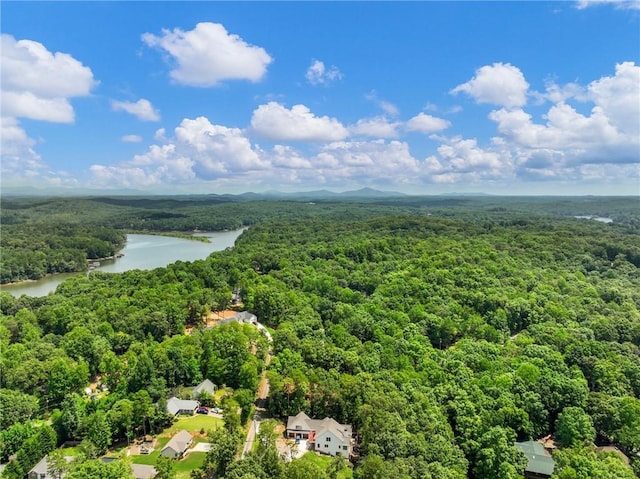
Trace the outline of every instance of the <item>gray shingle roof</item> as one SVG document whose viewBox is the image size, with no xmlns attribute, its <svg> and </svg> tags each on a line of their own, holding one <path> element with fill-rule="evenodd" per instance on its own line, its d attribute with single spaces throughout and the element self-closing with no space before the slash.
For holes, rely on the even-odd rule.
<svg viewBox="0 0 640 479">
<path fill-rule="evenodd" d="M 186 410 L 193 411 L 199 407 L 199 402 L 194 400 L 183 400 L 176 397 L 171 397 L 167 402 L 167 410 L 170 414 L 175 415 L 181 410 Z"/>
<path fill-rule="evenodd" d="M 178 453 L 183 453 L 187 448 L 192 441 L 192 437 L 190 433 L 184 430 L 181 430 L 173 436 L 170 440 L 162 450 L 163 451 L 169 448 Z"/>
<path fill-rule="evenodd" d="M 157 470 L 152 466 L 148 465 L 136 464 L 131 464 L 133 474 L 136 479 L 154 479 L 158 474 Z"/>
<path fill-rule="evenodd" d="M 195 400 L 202 392 L 205 392 L 212 395 L 215 391 L 215 386 L 209 379 L 205 379 L 205 380 L 195 387 L 192 392 L 192 396 Z"/>
<path fill-rule="evenodd" d="M 287 430 L 316 431 L 316 435 L 319 435 L 328 430 L 336 437 L 344 441 L 352 437 L 352 426 L 347 424 L 341 424 L 331 418 L 326 418 L 319 420 L 310 419 L 304 412 L 300 412 L 297 416 L 289 416 L 287 423 Z"/>
</svg>

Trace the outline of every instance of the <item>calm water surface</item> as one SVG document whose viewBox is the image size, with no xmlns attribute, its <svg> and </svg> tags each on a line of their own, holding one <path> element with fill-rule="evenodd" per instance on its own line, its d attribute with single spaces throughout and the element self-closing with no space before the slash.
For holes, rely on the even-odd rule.
<svg viewBox="0 0 640 479">
<path fill-rule="evenodd" d="M 127 242 L 121 252 L 125 255 L 119 259 L 102 261 L 98 271 L 117 273 L 135 269 L 147 270 L 166 266 L 179 260 L 184 261 L 192 261 L 206 258 L 213 252 L 223 250 L 234 245 L 236 239 L 245 229 L 233 230 L 234 231 L 201 233 L 194 235 L 209 237 L 210 243 L 196 241 L 178 238 L 150 235 L 132 234 L 127 235 Z M 55 291 L 56 287 L 66 279 L 70 277 L 87 273 L 65 273 L 47 277 L 37 281 L 2 286 L 2 291 L 6 291 L 17 297 L 26 294 L 30 296 L 44 296 L 51 292 Z"/>
</svg>

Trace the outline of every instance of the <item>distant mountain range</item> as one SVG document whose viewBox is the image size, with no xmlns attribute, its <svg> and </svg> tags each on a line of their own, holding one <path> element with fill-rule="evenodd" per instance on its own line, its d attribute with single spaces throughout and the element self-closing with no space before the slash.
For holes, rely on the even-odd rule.
<svg viewBox="0 0 640 479">
<path fill-rule="evenodd" d="M 274 190 L 259 193 L 249 192 L 238 194 L 217 194 L 187 195 L 207 197 L 217 196 L 226 198 L 230 200 L 289 199 L 339 199 L 352 198 L 369 199 L 403 197 L 410 196 L 404 193 L 389 191 L 383 191 L 370 188 L 360 188 L 362 189 L 340 192 L 336 192 L 325 189 L 321 190 L 301 192 L 282 192 Z M 0 195 L 7 197 L 41 197 L 56 196 L 71 197 L 76 196 L 81 197 L 104 196 L 168 197 L 173 196 L 187 196 L 182 194 L 160 193 L 153 193 L 130 189 L 105 189 L 67 188 L 43 189 L 23 187 L 3 187 Z"/>
</svg>

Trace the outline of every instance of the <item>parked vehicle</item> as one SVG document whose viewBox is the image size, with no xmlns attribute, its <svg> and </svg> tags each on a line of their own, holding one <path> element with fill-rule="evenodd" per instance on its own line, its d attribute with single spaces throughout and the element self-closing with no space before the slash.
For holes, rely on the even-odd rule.
<svg viewBox="0 0 640 479">
<path fill-rule="evenodd" d="M 208 408 L 204 406 L 200 406 L 197 410 L 197 413 L 200 414 L 207 414 L 209 413 L 209 409 Z"/>
</svg>

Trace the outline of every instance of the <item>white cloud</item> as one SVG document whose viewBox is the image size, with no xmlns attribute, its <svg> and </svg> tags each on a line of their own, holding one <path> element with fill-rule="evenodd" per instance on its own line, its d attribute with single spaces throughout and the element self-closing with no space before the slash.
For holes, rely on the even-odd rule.
<svg viewBox="0 0 640 479">
<path fill-rule="evenodd" d="M 632 62 L 625 62 L 616 65 L 615 76 L 604 77 L 591 83 L 587 88 L 589 96 L 597 107 L 608 119 L 611 124 L 624 134 L 637 137 L 640 135 L 640 67 Z"/>
<path fill-rule="evenodd" d="M 521 109 L 502 109 L 491 112 L 489 118 L 497 124 L 501 142 L 510 145 L 512 150 L 517 150 L 520 163 L 531 169 L 543 169 L 589 163 L 613 164 L 620 163 L 638 163 L 640 159 L 640 67 L 629 62 L 616 65 L 616 75 L 601 78 L 578 90 L 587 92 L 580 95 L 595 104 L 588 115 L 579 113 L 574 107 L 561 100 L 552 106 L 544 116 L 545 123 L 535 123 L 530 114 Z"/>
<path fill-rule="evenodd" d="M 125 135 L 121 137 L 121 141 L 125 142 L 126 143 L 138 143 L 142 141 L 142 137 L 138 135 L 132 134 L 128 135 Z"/>
<path fill-rule="evenodd" d="M 428 174 L 438 176 L 436 182 L 448 182 L 448 178 L 459 180 L 464 174 L 470 180 L 474 180 L 490 178 L 494 179 L 504 177 L 511 170 L 511 162 L 507 155 L 502 154 L 496 149 L 484 149 L 479 146 L 476 139 L 467 139 L 458 136 L 451 138 L 440 138 L 443 143 L 437 149 L 438 156 L 433 155 L 426 159 L 424 165 L 425 170 Z"/>
<path fill-rule="evenodd" d="M 195 181 L 208 181 L 265 169 L 268 165 L 268 161 L 262 159 L 263 151 L 253 147 L 240 129 L 212 124 L 205 116 L 192 119 L 183 119 L 179 126 L 175 128 L 173 138 L 163 138 L 168 143 L 161 145 L 151 145 L 145 154 L 135 155 L 131 161 L 112 166 L 94 165 L 90 168 L 95 185 L 144 186 L 150 186 L 174 184 L 184 184 Z"/>
<path fill-rule="evenodd" d="M 166 132 L 165 128 L 159 128 L 154 134 L 154 138 L 158 141 L 166 141 L 166 135 L 165 137 Z"/>
<path fill-rule="evenodd" d="M 228 33 L 223 24 L 204 22 L 197 24 L 193 30 L 185 31 L 178 28 L 163 31 L 160 37 L 147 32 L 141 36 L 143 41 L 147 46 L 160 48 L 169 54 L 175 64 L 170 73 L 171 78 L 178 83 L 198 87 L 209 87 L 216 86 L 227 80 L 246 80 L 257 82 L 263 78 L 272 59 L 263 48 L 246 43 L 239 35 Z"/>
<path fill-rule="evenodd" d="M 74 111 L 68 99 L 75 97 L 87 96 L 97 84 L 90 69 L 67 53 L 51 53 L 40 43 L 29 40 L 16 40 L 12 35 L 1 34 L 1 55 L 2 117 L 19 117 L 46 121 L 66 123 L 74 121 Z"/>
<path fill-rule="evenodd" d="M 377 138 L 397 138 L 399 135 L 398 130 L 401 125 L 401 122 L 393 122 L 383 116 L 377 116 L 379 117 L 367 118 L 358 120 L 356 124 L 349 126 L 349 131 L 354 135 L 359 135 Z"/>
<path fill-rule="evenodd" d="M 306 72 L 305 77 L 310 84 L 315 85 L 326 85 L 335 80 L 342 79 L 343 75 L 336 66 L 331 66 L 328 70 L 322 61 L 316 60 L 314 59 Z"/>
<path fill-rule="evenodd" d="M 129 102 L 112 100 L 111 104 L 113 111 L 124 111 L 136 117 L 140 120 L 153 122 L 160 121 L 160 114 L 153 106 L 149 100 L 141 99 L 136 102 Z"/>
<path fill-rule="evenodd" d="M 0 151 L 2 151 L 1 171 L 3 179 L 7 177 L 25 176 L 30 177 L 38 174 L 45 166 L 42 162 L 40 155 L 35 152 L 33 148 L 35 141 L 29 137 L 25 131 L 14 118 L 5 117 L 1 119 L 0 140 Z"/>
<path fill-rule="evenodd" d="M 527 93 L 529 86 L 522 73 L 518 68 L 510 64 L 498 63 L 491 65 L 487 65 L 478 69 L 474 78 L 467 82 L 458 86 L 451 90 L 452 95 L 462 92 L 469 94 L 477 103 L 487 103 L 509 108 L 520 107 L 526 104 L 527 98 Z"/>
<path fill-rule="evenodd" d="M 340 140 L 348 137 L 348 131 L 337 119 L 326 116 L 319 117 L 314 115 L 305 105 L 295 105 L 290 109 L 276 102 L 270 102 L 258 107 L 253 113 L 251 121 L 251 128 L 258 135 L 271 140 L 282 141 L 308 141 L 315 142 Z"/>
<path fill-rule="evenodd" d="M 421 112 L 407 121 L 405 128 L 409 131 L 415 131 L 428 134 L 444 130 L 451 126 L 451 122 L 447 120 L 429 115 Z"/>
<path fill-rule="evenodd" d="M 589 7 L 601 5 L 613 5 L 617 8 L 624 9 L 640 9 L 640 0 L 577 0 L 577 8 L 582 9 Z"/>
<path fill-rule="evenodd" d="M 407 183 L 415 180 L 416 176 L 420 169 L 419 163 L 411 154 L 407 143 L 394 140 L 389 142 L 382 140 L 361 142 L 357 141 L 335 142 L 323 146 L 318 154 L 313 160 L 314 166 L 326 182 L 337 183 L 348 181 L 369 184 Z"/>
</svg>

